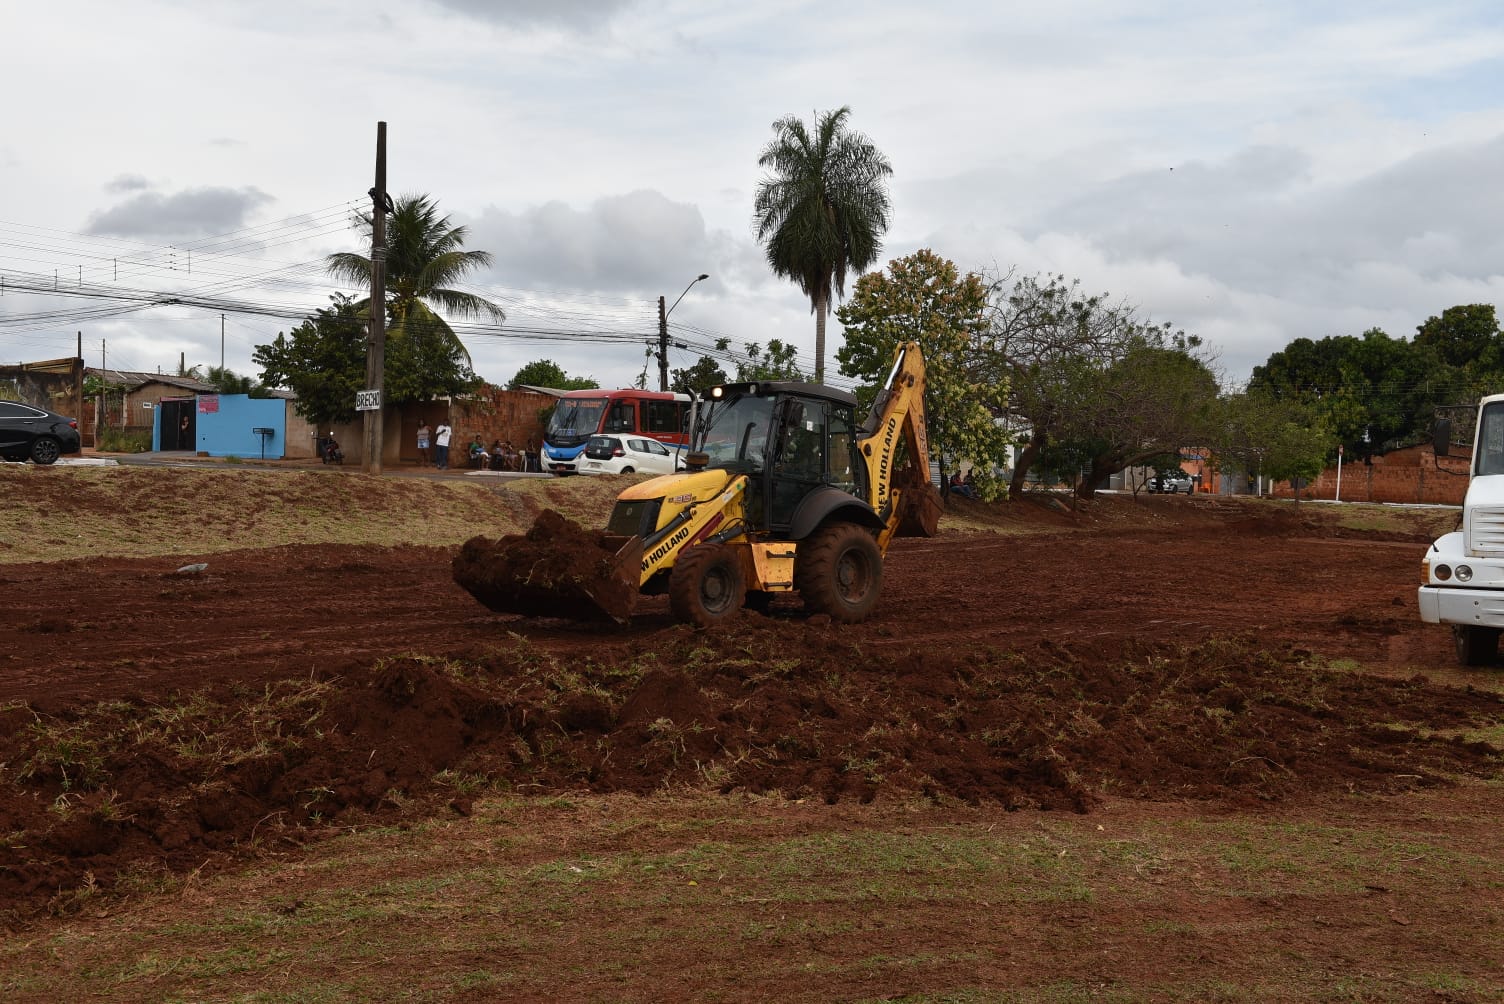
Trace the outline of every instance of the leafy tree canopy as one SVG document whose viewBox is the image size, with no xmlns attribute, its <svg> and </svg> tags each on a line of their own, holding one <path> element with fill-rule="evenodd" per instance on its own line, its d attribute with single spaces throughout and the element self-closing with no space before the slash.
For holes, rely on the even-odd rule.
<svg viewBox="0 0 1504 1004">
<path fill-rule="evenodd" d="M 1173 452 L 1195 435 L 1195 422 L 1216 392 L 1216 382 L 1194 336 L 1140 320 L 1134 307 L 1101 295 L 1083 295 L 1078 281 L 1055 275 L 1014 279 L 1011 273 L 994 280 L 990 292 L 990 324 L 978 362 L 983 380 L 1009 382 L 1008 416 L 1028 432 L 1014 469 L 1010 493 L 1019 494 L 1033 465 L 1052 456 L 1056 465 L 1067 454 L 1079 461 L 1077 491 L 1089 496 L 1107 475 L 1158 453 Z"/>
<path fill-rule="evenodd" d="M 1466 372 L 1442 362 L 1435 344 L 1394 338 L 1379 329 L 1371 329 L 1358 336 L 1331 336 L 1317 341 L 1297 337 L 1253 371 L 1248 390 L 1276 399 L 1302 401 L 1321 417 L 1332 437 L 1328 447 L 1333 455 L 1338 442 L 1357 452 L 1391 443 L 1397 445 L 1420 441 L 1426 436 L 1436 404 L 1452 403 L 1459 393 L 1471 398 Z"/>
<path fill-rule="evenodd" d="M 571 377 L 557 364 L 553 360 L 544 359 L 531 362 L 520 368 L 508 383 L 508 388 L 514 390 L 524 386 L 544 387 L 561 390 L 591 389 L 600 386 L 593 377 Z"/>
<path fill-rule="evenodd" d="M 670 390 L 677 393 L 701 393 L 708 388 L 731 382 L 726 373 L 716 360 L 709 356 L 703 356 L 690 367 L 673 369 L 671 376 Z"/>
<path fill-rule="evenodd" d="M 836 354 L 842 374 L 865 381 L 856 393 L 867 408 L 891 370 L 893 357 L 900 343 L 917 341 L 926 361 L 925 410 L 931 459 L 941 461 L 942 472 L 957 469 L 967 460 L 975 466 L 979 491 L 988 498 L 994 491 L 989 472 L 1006 458 L 1008 435 L 996 419 L 1006 403 L 1008 384 L 978 380 L 977 348 L 986 330 L 987 284 L 974 272 L 961 276 L 953 263 L 927 249 L 890 261 L 887 272 L 871 272 L 858 279 L 850 300 L 837 311 L 845 330 L 845 342 Z"/>
<path fill-rule="evenodd" d="M 784 343 L 778 339 L 771 339 L 765 349 L 758 343 L 744 343 L 744 359 L 738 359 L 736 380 L 741 382 L 762 381 L 805 381 L 809 378 L 798 365 L 798 354 L 796 346 Z M 717 345 L 721 350 L 728 347 L 729 339 L 718 339 Z"/>
<path fill-rule="evenodd" d="M 365 322 L 357 305 L 351 298 L 337 294 L 331 297 L 332 307 L 320 309 L 287 334 L 279 333 L 271 344 L 255 346 L 252 359 L 262 370 L 261 380 L 265 386 L 290 389 L 296 396 L 295 411 L 317 427 L 355 419 L 355 392 L 364 388 L 366 339 Z"/>
<path fill-rule="evenodd" d="M 1271 482 L 1299 478 L 1313 479 L 1323 471 L 1334 437 L 1319 407 L 1308 401 L 1293 397 L 1279 397 L 1267 390 L 1252 389 L 1247 392 L 1227 395 L 1220 400 L 1206 438 L 1219 468 L 1244 471 L 1251 477 L 1259 477 Z"/>
<path fill-rule="evenodd" d="M 288 388 L 296 395 L 295 410 L 315 424 L 350 421 L 355 417 L 355 392 L 365 388 L 366 350 L 366 323 L 357 301 L 336 293 L 329 308 L 322 308 L 288 334 L 280 333 L 270 345 L 256 345 L 252 360 L 261 367 L 264 386 Z M 459 351 L 450 343 L 440 338 L 419 336 L 391 341 L 386 348 L 384 401 L 390 405 L 469 393 L 480 383 Z"/>
<path fill-rule="evenodd" d="M 1493 374 L 1504 372 L 1504 342 L 1492 303 L 1452 306 L 1418 326 L 1414 344 L 1431 348 L 1440 360 L 1450 366 Z"/>
</svg>

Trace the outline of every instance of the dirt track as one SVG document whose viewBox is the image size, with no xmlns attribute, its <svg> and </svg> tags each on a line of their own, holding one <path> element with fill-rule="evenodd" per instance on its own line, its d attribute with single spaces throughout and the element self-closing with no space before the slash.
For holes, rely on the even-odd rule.
<svg viewBox="0 0 1504 1004">
<path fill-rule="evenodd" d="M 176 571 L 194 556 L 0 566 L 8 606 L 0 614 L 1 761 L 16 765 L 0 789 L 0 831 L 31 834 L 31 847 L 0 846 L 1 892 L 26 910 L 52 900 L 86 874 L 103 884 L 141 860 L 189 868 L 256 835 L 316 832 L 321 824 L 429 811 L 449 797 L 434 776 L 459 771 L 525 790 L 655 791 L 667 785 L 860 801 L 921 796 L 964 803 L 1089 811 L 1103 795 L 1253 802 L 1339 790 L 1390 791 L 1498 769 L 1497 750 L 1433 734 L 1495 724 L 1504 712 L 1497 694 L 1460 687 L 1446 632 L 1417 622 L 1413 588 L 1422 534 L 1342 534 L 1285 506 L 1248 512 L 1210 500 L 1102 505 L 1093 521 L 1036 506 L 1010 509 L 1008 521 L 1031 523 L 1029 536 L 959 533 L 895 543 L 877 616 L 854 628 L 807 619 L 794 602 L 707 634 L 671 622 L 664 599 L 646 600 L 626 629 L 492 615 L 450 581 L 451 548 L 298 547 L 204 555 L 202 572 Z M 1322 668 L 1343 659 L 1387 680 Z"/>
</svg>

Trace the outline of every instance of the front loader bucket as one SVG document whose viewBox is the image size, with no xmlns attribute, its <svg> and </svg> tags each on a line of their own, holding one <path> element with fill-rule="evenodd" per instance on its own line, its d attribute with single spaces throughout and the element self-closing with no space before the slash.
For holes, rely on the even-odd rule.
<svg viewBox="0 0 1504 1004">
<path fill-rule="evenodd" d="M 937 535 L 939 519 L 944 509 L 938 493 L 927 477 L 911 467 L 906 467 L 895 472 L 894 485 L 898 492 L 899 521 L 895 535 L 902 537 L 931 537 Z"/>
<path fill-rule="evenodd" d="M 606 620 L 627 623 L 638 595 L 643 542 L 639 536 L 623 537 L 587 531 L 553 510 L 544 510 L 527 533 L 494 539 L 478 536 L 466 541 L 452 563 L 453 580 L 488 608 L 497 612 L 587 620 Z"/>
</svg>

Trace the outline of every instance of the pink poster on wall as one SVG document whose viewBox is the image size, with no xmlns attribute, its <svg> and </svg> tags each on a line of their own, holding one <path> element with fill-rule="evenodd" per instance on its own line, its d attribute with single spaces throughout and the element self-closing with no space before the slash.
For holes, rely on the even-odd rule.
<svg viewBox="0 0 1504 1004">
<path fill-rule="evenodd" d="M 216 414 L 219 410 L 219 399 L 217 395 L 205 395 L 197 397 L 198 404 L 197 409 L 199 414 Z"/>
</svg>

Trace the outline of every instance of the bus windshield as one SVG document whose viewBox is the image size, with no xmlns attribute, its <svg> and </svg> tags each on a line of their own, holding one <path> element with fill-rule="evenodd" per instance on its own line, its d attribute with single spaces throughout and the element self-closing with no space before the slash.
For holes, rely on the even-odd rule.
<svg viewBox="0 0 1504 1004">
<path fill-rule="evenodd" d="M 545 432 L 545 441 L 555 445 L 578 445 L 599 431 L 602 417 L 608 406 L 607 398 L 561 398 L 555 408 Z"/>
<path fill-rule="evenodd" d="M 774 404 L 774 398 L 743 396 L 726 401 L 712 401 L 702 422 L 702 450 L 710 457 L 710 466 L 723 467 L 740 465 L 755 471 L 763 469 Z"/>
</svg>

